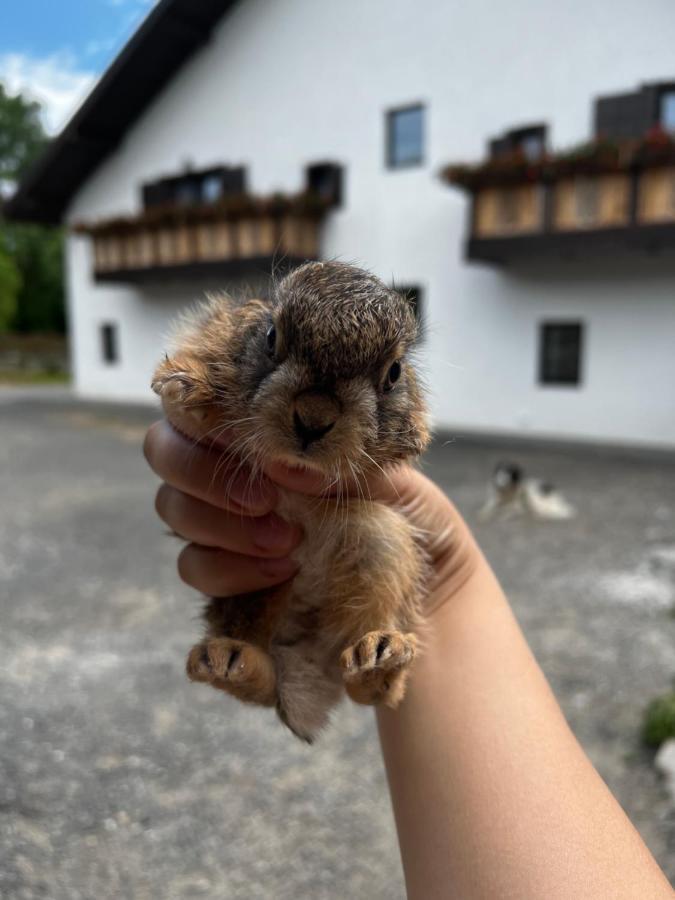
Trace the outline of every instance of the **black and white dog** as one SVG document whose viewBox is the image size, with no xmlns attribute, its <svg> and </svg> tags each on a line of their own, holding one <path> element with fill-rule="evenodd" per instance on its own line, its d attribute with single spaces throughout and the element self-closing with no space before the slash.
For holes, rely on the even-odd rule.
<svg viewBox="0 0 675 900">
<path fill-rule="evenodd" d="M 479 513 L 480 521 L 487 521 L 498 516 L 505 518 L 523 514 L 542 520 L 568 520 L 576 515 L 575 509 L 552 484 L 538 479 L 526 478 L 522 467 L 514 462 L 500 462 L 495 468 L 489 484 L 487 500 Z"/>
</svg>

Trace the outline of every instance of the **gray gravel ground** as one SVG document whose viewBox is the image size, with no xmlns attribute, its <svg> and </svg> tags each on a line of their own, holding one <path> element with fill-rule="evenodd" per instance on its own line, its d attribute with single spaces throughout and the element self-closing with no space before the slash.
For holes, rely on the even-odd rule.
<svg viewBox="0 0 675 900">
<path fill-rule="evenodd" d="M 404 896 L 394 829 L 370 711 L 343 705 L 333 727 L 313 749 L 292 741 L 267 711 L 250 709 L 185 681 L 183 655 L 197 632 L 197 601 L 175 576 L 176 543 L 165 536 L 153 512 L 154 481 L 138 449 L 149 411 L 75 404 L 57 393 L 49 400 L 32 391 L 0 393 L 0 895 L 4 898 L 162 898 L 286 898 L 395 900 Z M 511 598 L 517 614 L 579 738 L 671 878 L 675 878 L 675 814 L 637 736 L 643 707 L 654 694 L 667 689 L 675 671 L 675 469 L 665 461 L 629 461 L 586 452 L 526 450 L 474 445 L 460 440 L 433 448 L 426 466 L 468 517 Z M 476 525 L 476 516 L 493 462 L 507 454 L 562 486 L 581 512 L 574 524 L 539 525 L 523 520 Z"/>
</svg>

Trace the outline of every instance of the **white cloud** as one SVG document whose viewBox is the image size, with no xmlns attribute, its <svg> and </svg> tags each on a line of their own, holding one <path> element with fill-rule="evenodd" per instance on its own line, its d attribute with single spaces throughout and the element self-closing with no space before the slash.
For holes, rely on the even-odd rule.
<svg viewBox="0 0 675 900">
<path fill-rule="evenodd" d="M 0 54 L 0 80 L 10 94 L 21 93 L 31 99 L 39 102 L 43 108 L 42 118 L 45 129 L 50 135 L 58 132 L 66 123 L 90 91 L 97 79 L 96 73 L 80 68 L 71 54 L 64 52 L 41 58 L 35 58 L 19 53 Z"/>
<path fill-rule="evenodd" d="M 84 51 L 84 55 L 88 57 L 96 56 L 102 53 L 108 54 L 113 48 L 115 48 L 118 42 L 115 37 L 109 37 L 102 40 L 90 40 L 85 46 Z"/>
</svg>

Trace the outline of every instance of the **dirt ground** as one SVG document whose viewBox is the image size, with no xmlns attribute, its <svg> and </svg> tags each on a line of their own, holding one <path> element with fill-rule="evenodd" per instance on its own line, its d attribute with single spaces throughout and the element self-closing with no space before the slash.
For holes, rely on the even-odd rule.
<svg viewBox="0 0 675 900">
<path fill-rule="evenodd" d="M 404 896 L 394 828 L 371 712 L 345 704 L 320 742 L 310 749 L 291 739 L 268 711 L 247 708 L 185 681 L 182 658 L 197 631 L 198 600 L 175 575 L 176 542 L 166 536 L 152 509 L 155 483 L 140 454 L 140 440 L 152 414 L 146 410 L 77 404 L 58 391 L 50 395 L 5 389 L 0 395 L 0 897 L 63 900 L 122 898 L 239 898 L 267 900 L 361 898 L 395 900 Z M 426 469 L 450 493 L 473 526 L 578 737 L 667 872 L 675 880 L 675 813 L 638 737 L 642 711 L 649 698 L 669 687 L 675 670 L 675 467 L 666 460 L 624 459 L 590 451 L 516 449 L 457 440 L 436 442 Z M 555 481 L 579 510 L 578 520 L 565 524 L 537 524 L 523 519 L 480 525 L 475 519 L 495 460 L 515 457 L 533 473 Z"/>
</svg>

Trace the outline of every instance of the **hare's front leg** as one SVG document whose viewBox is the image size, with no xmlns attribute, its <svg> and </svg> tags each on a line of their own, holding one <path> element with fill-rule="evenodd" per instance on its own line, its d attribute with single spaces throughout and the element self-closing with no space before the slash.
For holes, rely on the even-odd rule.
<svg viewBox="0 0 675 900">
<path fill-rule="evenodd" d="M 192 437 L 199 438 L 208 434 L 220 423 L 220 415 L 205 364 L 191 354 L 179 354 L 172 357 L 166 357 L 157 368 L 153 377 L 152 390 L 161 398 L 164 411 L 171 422 L 182 431 Z"/>
<path fill-rule="evenodd" d="M 346 546 L 342 558 L 350 573 L 336 571 L 340 589 L 344 594 L 343 602 L 335 611 L 339 633 L 345 638 L 340 663 L 344 686 L 351 699 L 362 704 L 383 704 L 396 707 L 403 697 L 409 672 L 419 643 L 415 634 L 422 622 L 421 608 L 429 567 L 418 535 L 400 512 L 389 507 L 374 504 L 356 509 L 350 524 L 350 536 L 353 546 Z"/>
<path fill-rule="evenodd" d="M 411 663 L 414 658 L 417 646 L 417 639 L 414 634 L 395 631 L 371 631 L 344 651 L 341 656 L 341 664 L 346 692 L 357 703 L 372 705 L 381 703 L 392 708 L 396 707 L 403 697 Z"/>
<path fill-rule="evenodd" d="M 189 680 L 207 683 L 234 696 L 243 701 L 266 706 L 274 706 L 277 698 L 276 671 L 272 659 L 264 650 L 250 643 L 225 637 L 219 637 L 206 640 L 194 646 L 188 654 L 186 669 Z"/>
</svg>

